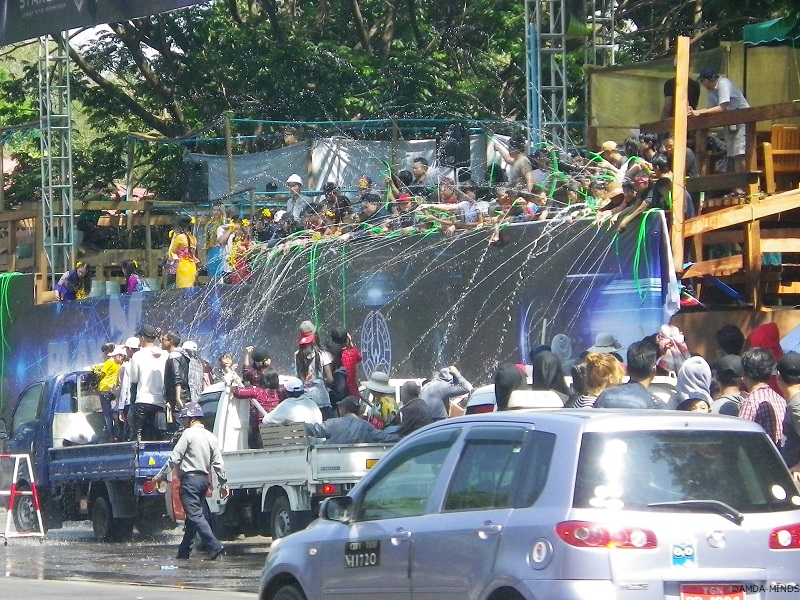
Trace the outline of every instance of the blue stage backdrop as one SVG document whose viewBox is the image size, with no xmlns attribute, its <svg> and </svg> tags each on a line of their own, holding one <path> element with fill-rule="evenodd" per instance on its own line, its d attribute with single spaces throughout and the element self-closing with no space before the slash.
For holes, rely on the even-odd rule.
<svg viewBox="0 0 800 600">
<path fill-rule="evenodd" d="M 36 378 L 103 362 L 99 347 L 105 341 L 121 342 L 143 322 L 178 331 L 183 338 L 197 341 L 202 355 L 213 363 L 226 350 L 239 359 L 246 344 L 266 347 L 279 374 L 293 373 L 298 323 L 308 318 L 317 322 L 324 342 L 331 327 L 345 325 L 364 354 L 362 376 L 384 363 L 395 377 L 427 377 L 435 368 L 455 364 L 476 384 L 489 382 L 495 366 L 503 361 L 526 362 L 528 349 L 562 332 L 571 337 L 574 357 L 591 345 L 597 332 L 611 331 L 624 346 L 653 332 L 668 319 L 675 305 L 677 288 L 669 261 L 663 215 L 651 212 L 642 228 L 618 236 L 585 220 L 569 223 L 532 223 L 505 227 L 502 245 L 490 244 L 492 230 L 482 229 L 450 237 L 435 233 L 383 237 L 371 236 L 344 242 L 322 242 L 256 257 L 252 281 L 245 285 L 220 285 L 181 290 L 95 297 L 80 301 L 21 308 L 14 303 L 2 323 L 7 348 L 3 365 L 3 397 L 5 404 Z"/>
</svg>

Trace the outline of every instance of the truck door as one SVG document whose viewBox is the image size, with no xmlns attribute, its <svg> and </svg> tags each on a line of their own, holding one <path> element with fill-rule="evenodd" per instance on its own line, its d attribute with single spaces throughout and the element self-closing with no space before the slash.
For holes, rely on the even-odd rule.
<svg viewBox="0 0 800 600">
<path fill-rule="evenodd" d="M 49 423 L 47 387 L 45 382 L 36 382 L 23 391 L 18 400 L 11 418 L 9 439 L 7 445 L 8 453 L 30 454 L 34 465 L 37 485 L 45 485 L 47 472 L 47 455 L 51 441 L 51 434 Z"/>
</svg>

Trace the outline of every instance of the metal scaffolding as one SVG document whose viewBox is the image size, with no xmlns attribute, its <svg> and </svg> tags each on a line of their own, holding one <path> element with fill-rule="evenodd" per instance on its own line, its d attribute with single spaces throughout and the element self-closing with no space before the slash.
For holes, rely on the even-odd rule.
<svg viewBox="0 0 800 600">
<path fill-rule="evenodd" d="M 586 0 L 586 23 L 570 24 L 570 14 L 567 0 L 526 0 L 525 7 L 526 74 L 528 122 L 531 141 L 535 143 L 544 140 L 564 148 L 569 145 L 568 97 L 567 44 L 570 30 L 581 31 L 572 37 L 574 45 L 576 39 L 583 39 L 585 67 L 614 65 L 616 44 L 615 33 L 615 0 Z M 588 114 L 589 90 L 585 85 L 586 114 Z M 584 37 L 584 26 L 588 32 L 588 36 Z M 579 14 L 571 17 L 581 18 Z M 587 139 L 586 130 L 583 139 Z"/>
<path fill-rule="evenodd" d="M 616 0 L 587 0 L 587 25 L 591 30 L 584 49 L 584 63 L 587 70 L 596 67 L 605 67 L 615 65 L 616 49 L 615 13 Z M 584 139 L 588 139 L 590 111 L 591 93 L 588 83 L 584 88 L 585 112 L 585 126 Z"/>
<path fill-rule="evenodd" d="M 59 276 L 72 267 L 75 247 L 74 232 L 72 159 L 71 108 L 68 37 L 66 33 L 39 38 L 39 87 L 42 211 L 44 236 L 43 243 L 50 273 L 51 286 L 57 282 Z"/>
</svg>

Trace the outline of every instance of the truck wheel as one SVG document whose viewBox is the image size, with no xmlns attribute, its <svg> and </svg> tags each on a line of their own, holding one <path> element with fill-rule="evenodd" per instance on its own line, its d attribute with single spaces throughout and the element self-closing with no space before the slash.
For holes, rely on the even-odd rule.
<svg viewBox="0 0 800 600">
<path fill-rule="evenodd" d="M 34 500 L 32 495 L 24 495 L 18 496 L 14 499 L 13 512 L 13 517 L 15 528 L 18 533 L 23 533 L 38 532 L 39 526 Z M 19 491 L 30 491 L 30 487 L 26 484 L 19 487 Z"/>
<path fill-rule="evenodd" d="M 94 536 L 97 541 L 107 542 L 116 541 L 126 541 L 130 540 L 132 535 L 135 519 L 131 518 L 114 518 L 111 506 L 109 502 L 106 498 L 101 496 L 94 500 L 91 513 Z"/>
<path fill-rule="evenodd" d="M 270 511 L 271 537 L 275 539 L 281 538 L 286 536 L 293 532 L 291 520 L 291 511 L 289 502 L 287 497 L 283 495 L 278 495 L 274 501 Z"/>
<path fill-rule="evenodd" d="M 296 585 L 285 585 L 277 590 L 272 596 L 270 600 L 306 600 L 306 598 L 302 591 Z"/>
</svg>

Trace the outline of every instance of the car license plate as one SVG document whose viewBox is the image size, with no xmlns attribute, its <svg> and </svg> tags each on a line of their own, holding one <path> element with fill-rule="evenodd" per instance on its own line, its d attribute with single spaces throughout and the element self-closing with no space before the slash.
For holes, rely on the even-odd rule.
<svg viewBox="0 0 800 600">
<path fill-rule="evenodd" d="M 681 600 L 745 600 L 745 586 L 742 584 L 685 584 L 681 586 Z"/>
<path fill-rule="evenodd" d="M 374 567 L 379 566 L 380 560 L 380 540 L 370 540 L 372 541 L 352 542 L 346 543 L 345 552 L 345 568 L 351 568 Z"/>
</svg>

